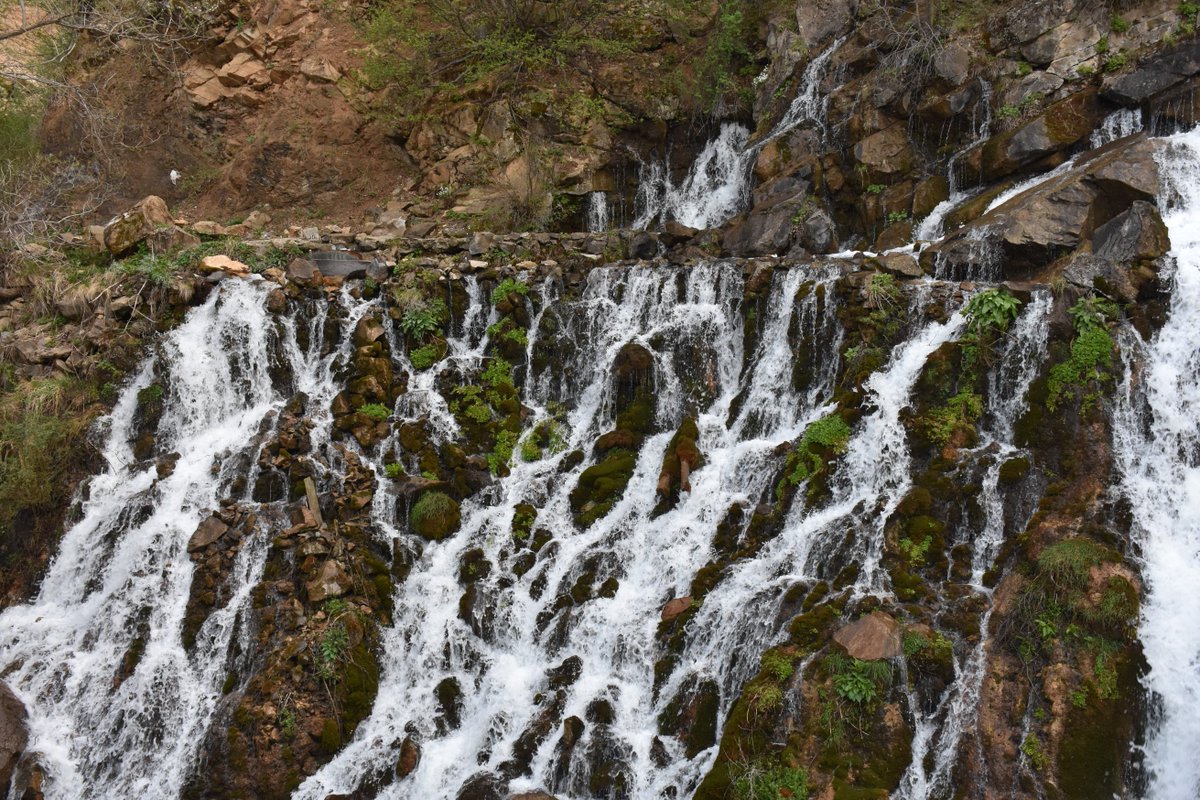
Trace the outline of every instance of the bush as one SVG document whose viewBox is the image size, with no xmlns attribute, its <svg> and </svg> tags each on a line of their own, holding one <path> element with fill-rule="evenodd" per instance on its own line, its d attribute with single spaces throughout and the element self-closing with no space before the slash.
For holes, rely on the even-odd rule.
<svg viewBox="0 0 1200 800">
<path fill-rule="evenodd" d="M 358 412 L 378 422 L 385 422 L 391 417 L 391 410 L 386 406 L 375 402 L 370 404 L 365 404 L 358 409 Z"/>
<path fill-rule="evenodd" d="M 990 332 L 1004 332 L 1016 318 L 1021 304 L 1019 300 L 1004 289 L 993 288 L 981 291 L 972 296 L 968 302 L 964 312 L 968 321 L 968 331 L 975 335 Z"/>
<path fill-rule="evenodd" d="M 438 359 L 438 347 L 433 344 L 426 344 L 410 352 L 409 359 L 414 369 L 421 370 L 429 369 Z"/>
<path fill-rule="evenodd" d="M 461 521 L 459 504 L 447 494 L 439 491 L 425 491 L 414 504 L 410 513 L 410 523 L 413 531 L 424 538 L 437 541 L 445 538 L 458 529 Z"/>
<path fill-rule="evenodd" d="M 498 305 L 514 293 L 523 296 L 528 295 L 529 289 L 528 285 L 518 280 L 511 278 L 506 278 L 499 283 L 493 290 L 491 297 L 493 305 Z"/>
</svg>

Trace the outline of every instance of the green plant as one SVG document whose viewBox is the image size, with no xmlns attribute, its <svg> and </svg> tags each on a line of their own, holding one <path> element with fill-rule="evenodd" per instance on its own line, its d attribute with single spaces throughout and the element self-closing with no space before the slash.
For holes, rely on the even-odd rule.
<svg viewBox="0 0 1200 800">
<path fill-rule="evenodd" d="M 901 294 L 894 275 L 882 272 L 875 272 L 864 289 L 866 305 L 873 309 L 888 309 L 896 305 Z"/>
<path fill-rule="evenodd" d="M 1096 329 L 1107 329 L 1109 322 L 1119 320 L 1120 310 L 1116 304 L 1107 298 L 1096 295 L 1090 295 L 1079 299 L 1068 311 L 1077 335 Z"/>
<path fill-rule="evenodd" d="M 447 309 L 443 300 L 437 298 L 406 310 L 401 317 L 399 325 L 406 334 L 418 340 L 439 329 L 441 325 L 447 318 Z"/>
<path fill-rule="evenodd" d="M 1048 377 L 1046 406 L 1052 413 L 1069 390 L 1079 388 L 1092 381 L 1104 382 L 1109 378 L 1108 370 L 1111 365 L 1114 343 L 1106 328 L 1092 327 L 1081 332 L 1072 342 L 1069 359 L 1053 366 Z"/>
<path fill-rule="evenodd" d="M 1004 332 L 1016 318 L 1021 304 L 1019 300 L 1004 289 L 992 288 L 978 292 L 971 297 L 964 310 L 967 321 L 967 331 L 975 336 L 990 332 Z"/>
<path fill-rule="evenodd" d="M 297 729 L 296 717 L 293 708 L 289 705 L 284 705 L 277 715 L 277 721 L 281 734 L 285 739 L 290 740 L 294 739 L 296 735 Z"/>
<path fill-rule="evenodd" d="M 511 295 L 515 294 L 523 296 L 529 295 L 529 286 L 523 282 L 513 278 L 505 278 L 494 288 L 491 297 L 493 305 L 498 305 L 505 300 Z"/>
<path fill-rule="evenodd" d="M 1110 27 L 1112 31 L 1119 33 L 1127 32 L 1131 26 L 1129 22 L 1121 16 L 1115 14 L 1110 17 Z"/>
<path fill-rule="evenodd" d="M 391 411 L 387 406 L 376 403 L 369 403 L 359 407 L 358 412 L 377 422 L 383 422 L 388 420 L 391 415 Z"/>
<path fill-rule="evenodd" d="M 1018 106 L 1011 104 L 1003 104 L 997 111 L 997 117 L 1001 119 L 1011 119 L 1019 117 L 1022 112 Z"/>
<path fill-rule="evenodd" d="M 807 800 L 809 793 L 806 770 L 799 768 L 761 761 L 751 764 L 738 766 L 731 770 L 734 777 L 733 783 L 736 800 Z"/>
<path fill-rule="evenodd" d="M 1017 71 L 1018 76 L 1023 77 L 1027 76 L 1032 73 L 1033 69 L 1032 65 L 1029 62 L 1023 61 L 1018 62 Z"/>
<path fill-rule="evenodd" d="M 881 184 L 876 184 L 872 183 L 874 184 L 869 184 L 866 188 L 866 193 L 874 195 L 878 195 L 882 194 L 885 189 L 885 186 Z"/>
<path fill-rule="evenodd" d="M 1178 10 L 1181 16 L 1195 18 L 1200 12 L 1200 4 L 1193 2 L 1187 1 L 1179 3 Z"/>
<path fill-rule="evenodd" d="M 849 671 L 834 677 L 834 683 L 835 689 L 839 696 L 846 700 L 860 704 L 868 703 L 876 699 L 878 693 L 875 684 L 865 675 L 858 671 Z"/>
<path fill-rule="evenodd" d="M 917 543 L 908 538 L 904 538 L 899 541 L 899 548 L 906 561 L 911 565 L 915 566 L 925 563 L 928 552 L 932 542 L 932 538 L 927 536 Z"/>
<path fill-rule="evenodd" d="M 1040 741 L 1033 733 L 1028 733 L 1021 745 L 1021 751 L 1036 770 L 1043 771 L 1049 764 L 1049 757 L 1043 750 Z"/>
<path fill-rule="evenodd" d="M 832 655 L 826 658 L 826 667 L 832 676 L 835 692 L 842 699 L 860 705 L 864 705 L 874 702 L 881 694 L 882 689 L 891 681 L 892 673 L 890 664 L 884 660 L 868 661 L 837 655 Z"/>
<path fill-rule="evenodd" d="M 442 491 L 425 491 L 414 503 L 410 512 L 410 521 L 413 529 L 425 535 L 429 532 L 442 533 L 457 526 L 460 518 L 459 504 L 451 497 Z M 440 535 L 433 538 L 441 538 Z"/>
<path fill-rule="evenodd" d="M 502 386 L 513 387 L 512 365 L 504 359 L 497 357 L 492 357 L 481 375 L 482 380 L 489 386 L 493 388 L 498 388 Z"/>
<path fill-rule="evenodd" d="M 1095 45 L 1095 49 L 1097 53 L 1102 55 L 1108 52 L 1110 48 L 1109 39 L 1108 35 L 1102 35 Z"/>
<path fill-rule="evenodd" d="M 780 682 L 788 680 L 794 674 L 794 665 L 792 657 L 777 650 L 772 650 L 764 654 L 762 661 L 762 671 L 767 675 Z"/>
<path fill-rule="evenodd" d="M 1128 62 L 1128 58 L 1126 54 L 1122 52 L 1118 52 L 1109 56 L 1103 63 L 1103 70 L 1106 72 L 1113 72 L 1118 71 L 1126 66 Z"/>
<path fill-rule="evenodd" d="M 496 442 L 493 451 L 487 455 L 487 460 L 490 471 L 494 474 L 498 474 L 502 468 L 507 466 L 511 461 L 517 442 L 518 434 L 507 430 L 503 430 L 496 434 Z"/>
<path fill-rule="evenodd" d="M 1081 77 L 1087 77 L 1093 75 L 1095 72 L 1095 68 L 1090 64 L 1081 64 L 1076 69 L 1077 74 Z"/>
<path fill-rule="evenodd" d="M 325 602 L 322 608 L 323 611 L 331 620 L 345 613 L 349 609 L 346 601 L 340 598 L 331 598 Z"/>
<path fill-rule="evenodd" d="M 388 478 L 394 480 L 401 478 L 405 476 L 405 470 L 402 464 L 393 462 L 385 465 L 385 473 Z"/>
<path fill-rule="evenodd" d="M 901 223 L 909 221 L 909 215 L 907 211 L 896 210 L 888 213 L 887 218 L 888 225 Z"/>
<path fill-rule="evenodd" d="M 521 460 L 527 462 L 532 462 L 540 460 L 543 455 L 542 449 L 537 442 L 534 436 L 530 435 L 521 442 L 520 453 Z"/>
<path fill-rule="evenodd" d="M 426 344 L 411 351 L 409 355 L 409 359 L 414 369 L 421 370 L 427 370 L 437 362 L 439 353 L 439 348 L 434 344 Z"/>
<path fill-rule="evenodd" d="M 315 661 L 316 670 L 319 677 L 326 682 L 336 682 L 338 675 L 336 669 L 348 650 L 349 642 L 347 630 L 344 624 L 340 622 L 336 622 L 327 627 L 319 640 Z"/>
<path fill-rule="evenodd" d="M 823 469 L 826 458 L 831 458 L 844 452 L 848 444 L 851 432 L 849 426 L 840 415 L 833 414 L 810 423 L 790 456 L 792 466 L 787 479 L 793 485 L 797 485 L 813 476 Z"/>
</svg>

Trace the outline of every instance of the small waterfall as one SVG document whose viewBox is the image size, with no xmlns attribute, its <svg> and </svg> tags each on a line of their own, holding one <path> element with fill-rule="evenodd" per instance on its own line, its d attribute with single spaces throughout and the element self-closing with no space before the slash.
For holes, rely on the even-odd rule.
<svg viewBox="0 0 1200 800">
<path fill-rule="evenodd" d="M 806 121 L 816 122 L 822 129 L 826 103 L 820 92 L 828 60 L 844 41 L 843 36 L 811 61 L 802 75 L 800 91 L 782 118 L 762 140 L 752 144 L 749 128 L 727 121 L 699 154 L 681 183 L 676 185 L 671 182 L 669 160 L 646 162 L 641 165 L 637 198 L 638 215 L 631 227 L 644 228 L 673 219 L 692 228 L 705 229 L 719 226 L 744 208 L 750 197 L 753 164 L 762 145 L 784 135 Z"/>
<path fill-rule="evenodd" d="M 1170 137 L 1159 164 L 1167 186 L 1160 205 L 1171 238 L 1174 288 L 1168 319 L 1148 343 L 1126 330 L 1121 341 L 1127 369 L 1114 417 L 1114 450 L 1121 475 L 1120 491 L 1131 503 L 1134 534 L 1139 545 L 1145 589 L 1140 634 L 1149 672 L 1143 679 L 1157 706 L 1144 750 L 1149 779 L 1147 797 L 1156 800 L 1189 800 L 1200 795 L 1200 764 L 1194 750 L 1200 739 L 1200 716 L 1195 712 L 1200 698 L 1200 592 L 1200 478 L 1200 284 L 1200 129 Z"/>
<path fill-rule="evenodd" d="M 280 335 L 263 305 L 267 292 L 260 284 L 230 280 L 187 317 L 123 391 L 112 413 L 103 421 L 105 470 L 88 483 L 81 520 L 66 532 L 36 598 L 29 605 L 10 608 L 0 616 L 0 658 L 11 686 L 25 700 L 30 712 L 30 749 L 42 754 L 51 780 L 48 797 L 177 797 L 190 769 L 225 679 L 230 643 L 244 624 L 251 588 L 258 582 L 271 532 L 257 529 L 244 544 L 231 571 L 232 599 L 206 620 L 190 653 L 180 635 L 193 572 L 186 546 L 201 519 L 220 504 L 245 457 L 256 456 L 258 436 L 285 401 L 267 372 Z M 165 385 L 155 451 L 179 454 L 172 473 L 159 478 L 154 461 L 137 461 L 131 448 L 140 398 L 153 384 L 157 373 Z M 143 653 L 130 674 L 116 685 L 117 673 L 131 648 L 140 643 Z M 286 331 L 283 345 L 301 364 L 306 358 Z"/>
<path fill-rule="evenodd" d="M 991 591 L 983 586 L 983 574 L 993 566 L 1008 527 L 1015 527 L 1006 515 L 999 483 L 1000 469 L 1008 459 L 1024 454 L 1012 441 L 1014 424 L 1028 406 L 1026 396 L 1045 359 L 1049 329 L 1049 315 L 1053 302 L 1049 292 L 1039 291 L 1009 331 L 996 364 L 989 372 L 987 406 L 978 446 L 972 455 L 991 458 L 982 476 L 981 496 L 984 520 L 972 539 L 971 590 L 991 598 Z M 980 639 L 955 664 L 955 680 L 932 711 L 924 713 L 916 696 L 910 693 L 908 705 L 914 724 L 912 759 L 896 794 L 898 800 L 940 800 L 954 796 L 953 771 L 961 755 L 960 744 L 976 720 L 981 685 L 985 674 L 990 619 L 994 608 L 989 604 L 980 621 Z M 933 753 L 933 771 L 925 769 L 929 753 Z"/>
<path fill-rule="evenodd" d="M 1098 148 L 1106 144 L 1142 131 L 1144 127 L 1142 110 L 1138 108 L 1123 108 L 1108 115 L 1091 135 L 1089 139 L 1090 144 L 1093 149 Z"/>
<path fill-rule="evenodd" d="M 981 95 L 976 107 L 982 106 L 983 112 L 979 125 L 975 127 L 976 134 L 974 140 L 965 147 L 952 155 L 947 164 L 948 198 L 937 205 L 917 226 L 913 234 L 915 242 L 931 242 L 942 238 L 945 217 L 956 207 L 972 195 L 959 188 L 958 163 L 961 158 L 987 140 L 990 135 L 992 116 L 991 109 L 992 87 L 990 83 L 980 77 Z"/>
<path fill-rule="evenodd" d="M 588 194 L 585 220 L 588 231 L 593 233 L 604 232 L 610 229 L 610 211 L 606 192 L 600 191 L 595 191 Z"/>
</svg>

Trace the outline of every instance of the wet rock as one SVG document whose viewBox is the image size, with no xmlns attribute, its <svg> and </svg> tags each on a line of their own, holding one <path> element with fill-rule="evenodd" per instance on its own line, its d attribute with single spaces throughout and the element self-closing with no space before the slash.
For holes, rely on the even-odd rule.
<svg viewBox="0 0 1200 800">
<path fill-rule="evenodd" d="M 661 733 L 676 736 L 685 746 L 686 757 L 691 759 L 717 742 L 717 722 L 720 700 L 720 691 L 715 681 L 709 679 L 703 680 L 691 675 L 659 715 L 659 729 Z"/>
<path fill-rule="evenodd" d="M 344 595 L 350 591 L 353 585 L 353 580 L 342 564 L 335 560 L 331 559 L 322 564 L 315 578 L 305 585 L 310 603 L 321 603 L 327 599 Z"/>
<path fill-rule="evenodd" d="M 918 278 L 923 276 L 924 272 L 921 268 L 916 257 L 907 253 L 888 253 L 878 257 L 878 262 L 882 271 L 904 278 Z"/>
<path fill-rule="evenodd" d="M 875 611 L 839 629 L 834 635 L 834 640 L 845 648 L 850 656 L 865 661 L 896 657 L 903 653 L 900 626 L 892 616 L 880 611 Z"/>
<path fill-rule="evenodd" d="M 411 774 L 419 764 L 420 758 L 420 749 L 418 745 L 410 735 L 403 740 L 401 745 L 400 752 L 395 769 L 395 773 L 398 778 L 404 778 Z"/>
<path fill-rule="evenodd" d="M 354 331 L 353 338 L 355 345 L 359 347 L 370 345 L 383 337 L 385 333 L 385 329 L 380 321 L 371 315 L 360 320 L 357 324 Z"/>
<path fill-rule="evenodd" d="M 497 776 L 490 772 L 483 772 L 471 777 L 463 786 L 457 795 L 455 800 L 503 800 L 506 791 L 504 782 Z"/>
<path fill-rule="evenodd" d="M 187 547 L 188 552 L 194 552 L 204 548 L 215 542 L 228 532 L 229 526 L 215 516 L 210 516 L 202 522 L 189 540 Z"/>
<path fill-rule="evenodd" d="M 559 666 L 546 671 L 547 678 L 552 689 L 566 688 L 574 683 L 579 677 L 582 672 L 582 660 L 578 655 L 568 657 Z"/>
<path fill-rule="evenodd" d="M 898 123 L 872 134 L 854 145 L 853 152 L 855 160 L 866 167 L 873 177 L 883 177 L 908 172 L 913 164 L 914 155 L 909 142 L 906 123 Z"/>
<path fill-rule="evenodd" d="M 838 242 L 836 224 L 830 215 L 824 209 L 816 209 L 807 215 L 801 226 L 801 236 L 800 243 L 808 251 L 815 254 L 825 254 L 833 252 L 837 249 Z"/>
<path fill-rule="evenodd" d="M 1094 129 L 1100 118 L 1100 108 L 1093 90 L 1084 90 L 1048 107 L 1042 114 L 1013 131 L 1003 133 L 990 139 L 980 150 L 982 179 L 990 182 L 1006 176 L 1049 155 L 1062 151 L 1087 137 Z"/>
<path fill-rule="evenodd" d="M 426 539 L 436 541 L 446 538 L 459 529 L 461 521 L 459 503 L 443 492 L 435 491 L 425 491 L 413 505 L 410 515 L 410 522 L 413 532 Z"/>
<path fill-rule="evenodd" d="M 28 742 L 27 713 L 22 703 L 12 692 L 6 684 L 0 682 L 0 792 L 7 793 L 14 771 L 24 752 Z"/>
<path fill-rule="evenodd" d="M 456 678 L 448 677 L 439 682 L 435 689 L 435 696 L 438 702 L 440 714 L 446 726 L 450 729 L 457 729 L 461 724 L 462 690 Z"/>
<path fill-rule="evenodd" d="M 950 85 L 957 86 L 965 83 L 969 76 L 971 60 L 971 54 L 966 48 L 957 43 L 952 42 L 939 49 L 933 59 L 932 65 L 935 73 Z"/>
<path fill-rule="evenodd" d="M 307 284 L 313 282 L 320 276 L 320 272 L 315 264 L 307 259 L 300 258 L 296 258 L 289 263 L 286 269 L 287 280 L 302 284 Z"/>
<path fill-rule="evenodd" d="M 660 237 L 667 247 L 674 247 L 683 244 L 692 239 L 700 232 L 696 229 L 673 220 L 667 222 Z"/>
<path fill-rule="evenodd" d="M 1103 90 L 1103 97 L 1115 103 L 1127 106 L 1139 106 L 1155 96 L 1177 86 L 1187 79 L 1200 73 L 1200 42 L 1191 41 L 1149 59 L 1131 72 L 1118 75 L 1106 80 Z"/>
<path fill-rule="evenodd" d="M 659 244 L 657 238 L 649 232 L 645 231 L 639 231 L 633 235 L 628 244 L 628 252 L 630 258 L 643 260 L 655 257 L 658 253 Z"/>
<path fill-rule="evenodd" d="M 1129 209 L 1096 229 L 1091 240 L 1094 255 L 1116 262 L 1125 263 L 1156 259 L 1169 251 L 1170 243 L 1168 232 L 1155 206 L 1145 201 L 1135 201 Z"/>
<path fill-rule="evenodd" d="M 772 206 L 765 210 L 756 208 L 726 231 L 722 243 L 724 250 L 733 255 L 743 257 L 782 254 L 790 251 L 795 233 L 792 217 L 798 212 L 798 205 L 789 202 Z"/>
<path fill-rule="evenodd" d="M 805 2 L 796 4 L 796 20 L 800 37 L 806 49 L 812 52 L 818 51 L 820 46 L 848 28 L 851 24 L 853 11 L 857 5 L 849 0 L 809 0 Z"/>
<path fill-rule="evenodd" d="M 683 613 L 693 605 L 693 599 L 689 596 L 685 596 L 672 599 L 663 606 L 660 616 L 662 622 L 669 622 L 673 620 Z"/>
<path fill-rule="evenodd" d="M 556 796 L 550 794 L 544 791 L 536 791 L 510 795 L 508 800 L 558 800 Z"/>
<path fill-rule="evenodd" d="M 467 251 L 470 256 L 481 256 L 486 254 L 496 247 L 496 238 L 494 234 L 485 232 L 476 232 L 471 238 L 467 248 Z"/>
</svg>

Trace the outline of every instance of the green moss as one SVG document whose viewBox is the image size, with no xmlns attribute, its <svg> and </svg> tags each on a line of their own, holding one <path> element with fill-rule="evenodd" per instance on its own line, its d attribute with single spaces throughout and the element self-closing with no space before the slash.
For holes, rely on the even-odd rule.
<svg viewBox="0 0 1200 800">
<path fill-rule="evenodd" d="M 391 415 L 391 411 L 387 406 L 376 403 L 363 404 L 358 408 L 358 412 L 378 422 L 383 422 L 388 420 Z"/>
<path fill-rule="evenodd" d="M 819 489 L 814 479 L 824 477 L 828 464 L 835 458 L 845 452 L 851 433 L 850 427 L 839 414 L 832 414 L 809 424 L 790 454 L 785 469 L 784 481 L 777 490 L 777 495 L 782 496 L 788 487 L 795 486 L 810 480 L 810 497 L 815 496 Z"/>
<path fill-rule="evenodd" d="M 457 530 L 460 524 L 460 513 L 459 504 L 447 494 L 439 491 L 425 491 L 413 506 L 410 515 L 410 524 L 415 533 L 425 538 L 437 541 L 445 538 Z"/>
<path fill-rule="evenodd" d="M 1069 358 L 1053 367 L 1048 376 L 1046 406 L 1052 413 L 1069 392 L 1073 394 L 1082 389 L 1091 382 L 1105 383 L 1110 379 L 1109 370 L 1111 366 L 1114 343 L 1108 331 L 1102 327 L 1093 327 L 1082 332 L 1072 342 Z"/>
<path fill-rule="evenodd" d="M 999 481 L 1006 484 L 1015 483 L 1023 478 L 1028 471 L 1030 464 L 1028 459 L 1022 456 L 1009 459 L 1002 464 L 998 473 Z"/>
<path fill-rule="evenodd" d="M 327 755 L 333 755 L 340 749 L 342 742 L 342 734 L 336 721 L 332 719 L 326 719 L 321 728 L 319 736 L 319 744 L 322 751 Z"/>
<path fill-rule="evenodd" d="M 570 494 L 570 503 L 578 524 L 585 527 L 606 514 L 623 494 L 636 466 L 636 454 L 619 448 L 610 451 L 602 461 L 584 470 L 575 489 Z"/>
</svg>

